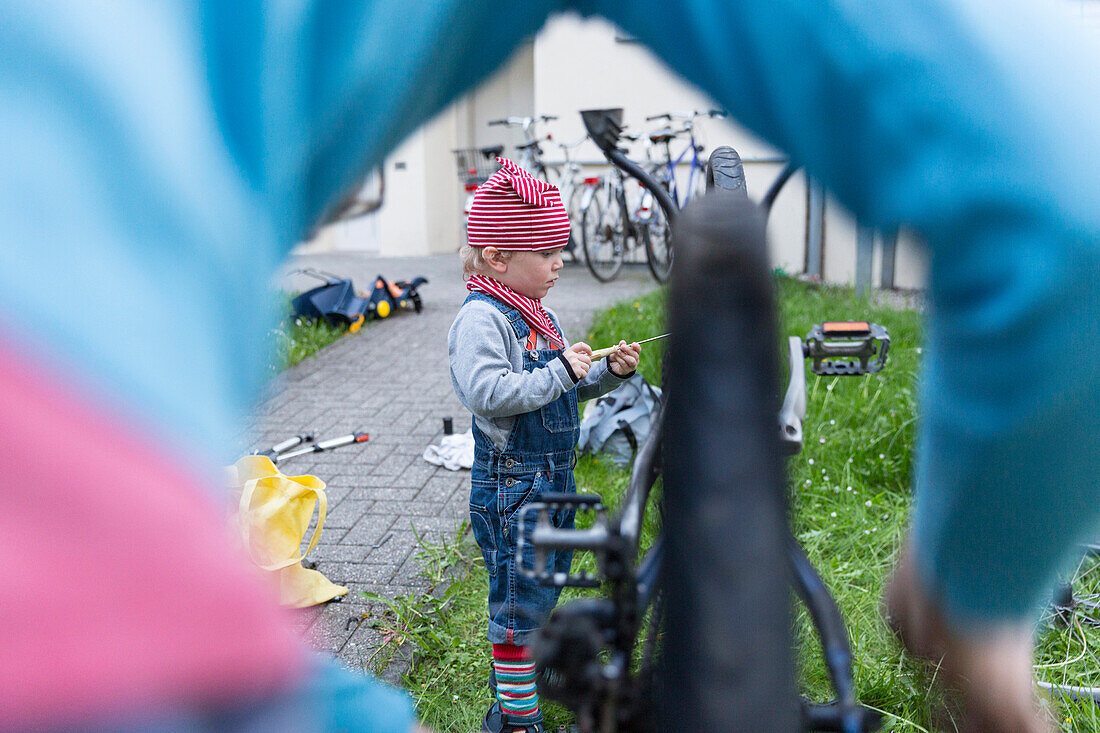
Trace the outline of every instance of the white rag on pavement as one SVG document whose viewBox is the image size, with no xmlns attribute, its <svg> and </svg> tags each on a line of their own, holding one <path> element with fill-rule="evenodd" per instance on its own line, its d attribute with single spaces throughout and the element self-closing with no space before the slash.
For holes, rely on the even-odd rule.
<svg viewBox="0 0 1100 733">
<path fill-rule="evenodd" d="M 463 433 L 444 436 L 439 445 L 429 445 L 423 455 L 424 460 L 435 465 L 440 465 L 449 470 L 471 469 L 474 456 L 474 440 L 471 429 Z"/>
</svg>

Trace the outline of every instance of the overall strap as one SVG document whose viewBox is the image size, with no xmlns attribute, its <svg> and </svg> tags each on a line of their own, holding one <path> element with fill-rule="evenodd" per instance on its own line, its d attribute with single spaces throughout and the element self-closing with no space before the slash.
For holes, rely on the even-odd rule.
<svg viewBox="0 0 1100 733">
<path fill-rule="evenodd" d="M 470 292 L 462 305 L 474 301 L 483 301 L 491 304 L 499 310 L 509 321 L 520 343 L 526 343 L 529 337 L 534 337 L 535 333 L 525 321 L 520 311 L 482 292 Z M 535 347 L 528 347 L 529 351 Z"/>
</svg>

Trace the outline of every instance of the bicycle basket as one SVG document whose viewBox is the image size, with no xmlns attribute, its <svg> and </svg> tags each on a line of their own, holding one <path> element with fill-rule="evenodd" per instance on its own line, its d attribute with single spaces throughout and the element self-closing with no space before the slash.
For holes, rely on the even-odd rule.
<svg viewBox="0 0 1100 733">
<path fill-rule="evenodd" d="M 499 169 L 499 164 L 496 163 L 494 155 L 487 155 L 486 149 L 476 148 L 453 149 L 456 159 L 459 180 L 464 184 L 467 191 L 473 191 Z"/>
</svg>

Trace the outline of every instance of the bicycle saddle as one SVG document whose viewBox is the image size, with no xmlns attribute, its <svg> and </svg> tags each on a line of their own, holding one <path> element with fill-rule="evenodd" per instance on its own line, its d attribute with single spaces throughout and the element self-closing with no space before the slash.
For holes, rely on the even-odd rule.
<svg viewBox="0 0 1100 733">
<path fill-rule="evenodd" d="M 516 145 L 515 148 L 517 150 L 524 150 L 532 148 L 536 148 L 537 152 L 541 153 L 541 148 L 538 147 L 540 141 L 538 140 L 531 141 Z"/>
<path fill-rule="evenodd" d="M 492 159 L 499 156 L 504 152 L 504 145 L 496 145 L 494 146 L 480 148 L 479 151 L 485 158 Z"/>
<path fill-rule="evenodd" d="M 649 135 L 649 139 L 654 143 L 663 143 L 673 140 L 677 135 L 677 133 L 667 126 Z"/>
</svg>

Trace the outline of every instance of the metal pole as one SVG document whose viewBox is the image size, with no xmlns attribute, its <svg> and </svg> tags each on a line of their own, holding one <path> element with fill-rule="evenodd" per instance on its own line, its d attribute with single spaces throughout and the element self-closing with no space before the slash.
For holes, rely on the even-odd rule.
<svg viewBox="0 0 1100 733">
<path fill-rule="evenodd" d="M 825 202 L 824 189 L 819 183 L 811 179 L 807 186 L 808 205 L 807 240 L 805 274 L 811 277 L 821 278 L 823 274 L 824 247 L 823 243 Z"/>
<path fill-rule="evenodd" d="M 895 275 L 896 253 L 899 232 L 896 228 L 891 231 L 882 235 L 882 260 L 880 268 L 880 287 L 886 289 L 893 289 L 895 286 Z"/>
<path fill-rule="evenodd" d="M 856 294 L 861 296 L 867 293 L 872 287 L 872 267 L 875 233 L 873 228 L 863 225 L 857 225 L 855 280 Z"/>
</svg>

